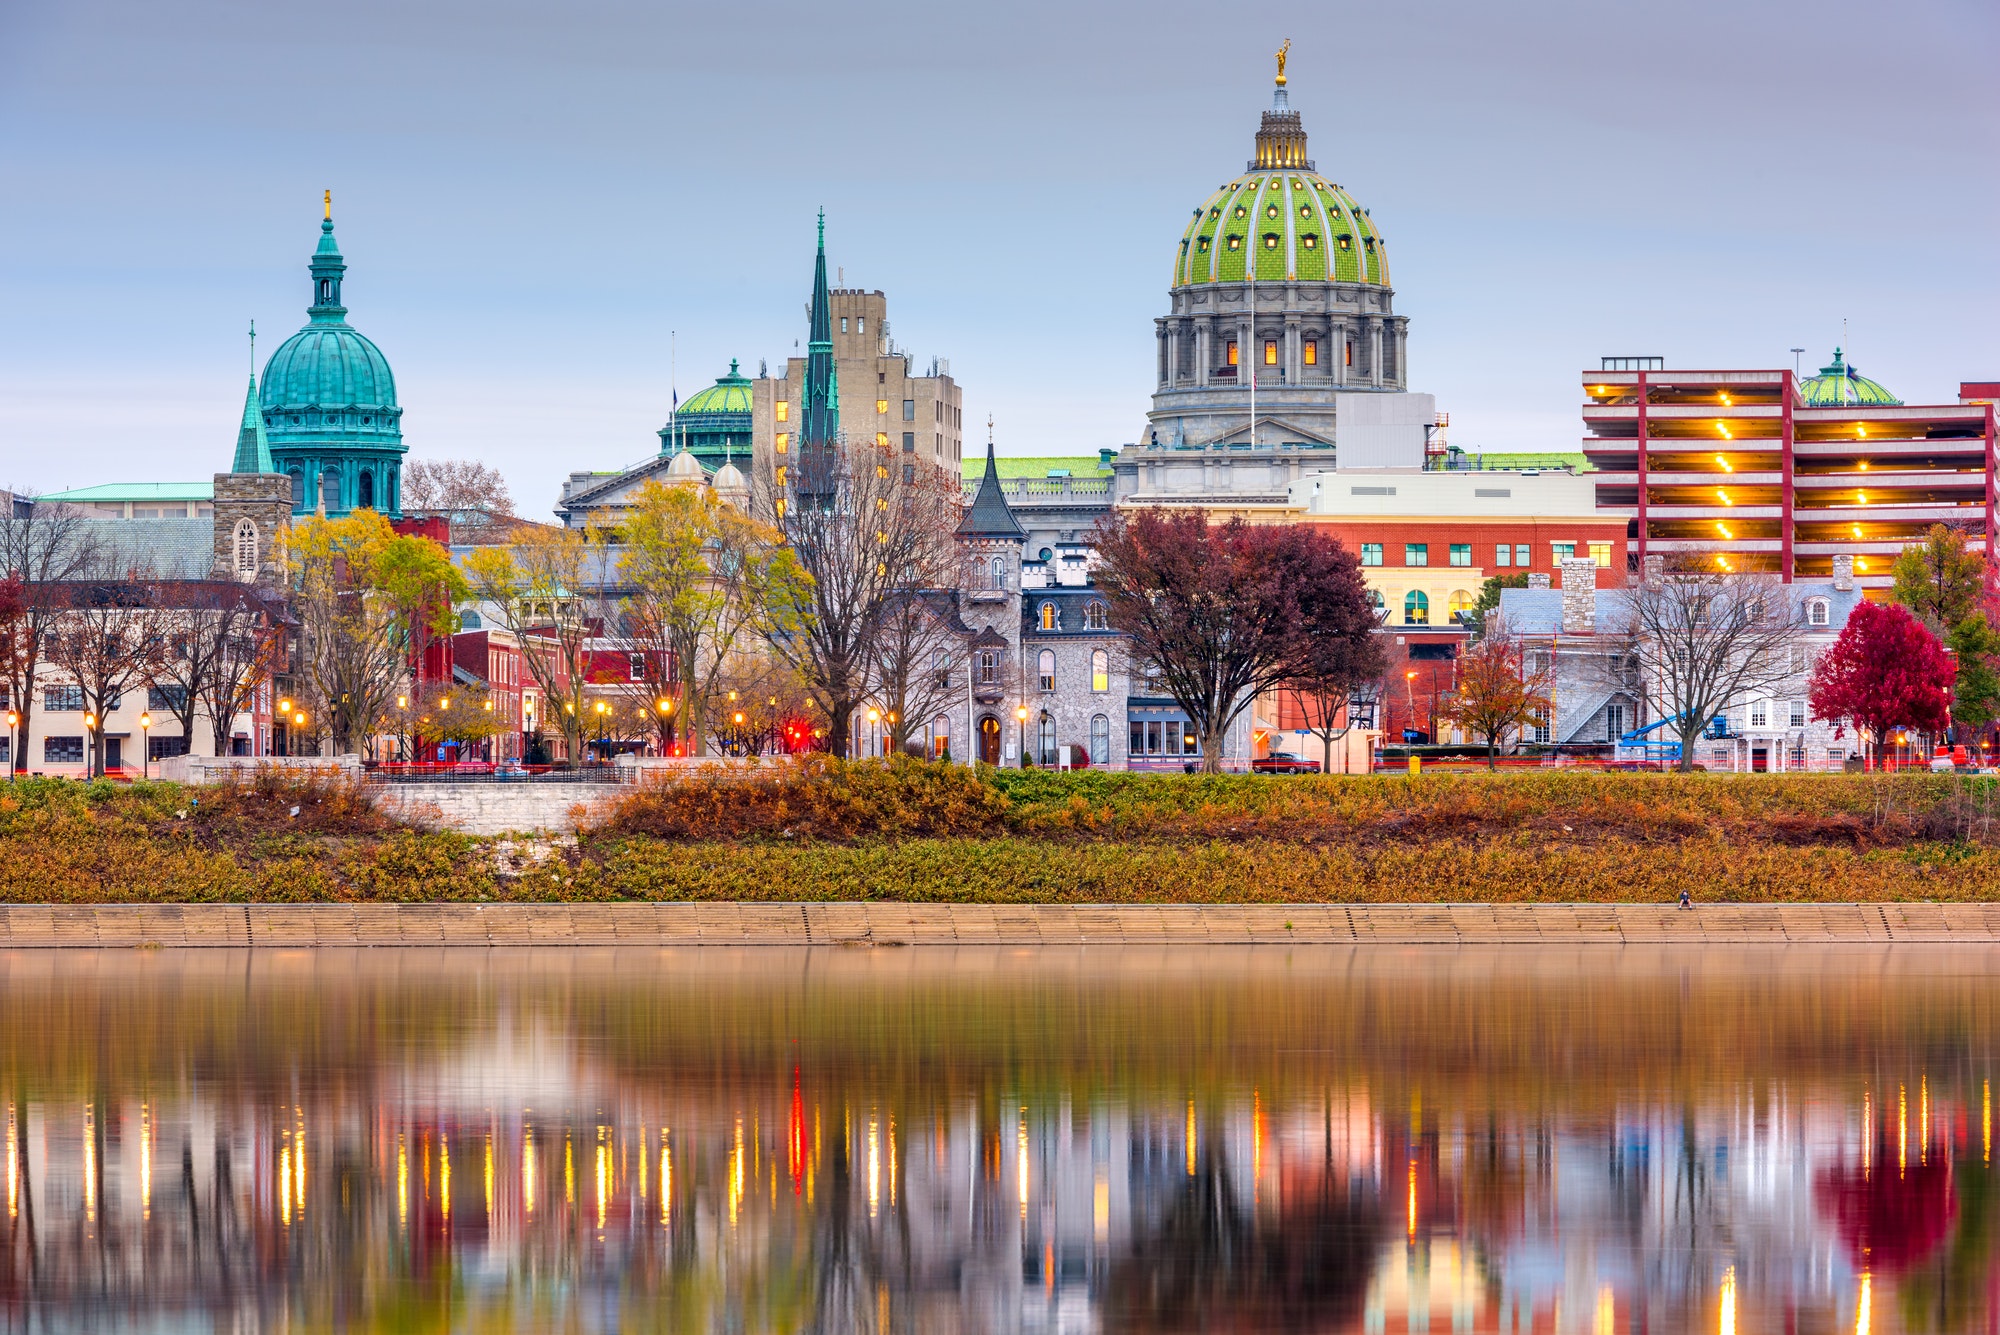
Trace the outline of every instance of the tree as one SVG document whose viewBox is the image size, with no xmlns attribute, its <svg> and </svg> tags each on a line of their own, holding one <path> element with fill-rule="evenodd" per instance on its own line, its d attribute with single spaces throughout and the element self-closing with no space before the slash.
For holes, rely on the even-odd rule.
<svg viewBox="0 0 2000 1335">
<path fill-rule="evenodd" d="M 582 756 L 587 720 L 591 636 L 602 628 L 602 620 L 587 590 L 604 587 L 604 548 L 596 529 L 533 528 L 510 547 L 483 547 L 467 557 L 466 566 L 475 594 L 519 643 L 521 658 L 540 692 L 544 708 L 534 731 L 553 722 L 565 738 L 571 764 Z"/>
<path fill-rule="evenodd" d="M 444 548 L 428 539 L 394 534 L 385 518 L 362 509 L 338 520 L 310 516 L 293 525 L 287 546 L 300 629 L 300 656 L 293 669 L 309 685 L 318 721 L 331 733 L 336 753 L 351 752 L 375 732 L 432 639 L 451 632 L 454 606 L 468 595 L 467 583 Z"/>
<path fill-rule="evenodd" d="M 67 608 L 66 584 L 85 573 L 97 547 L 82 511 L 74 506 L 36 501 L 31 493 L 16 492 L 12 506 L 0 510 L 0 573 L 18 585 L 20 606 L 0 624 L 0 680 L 19 719 L 18 736 L 28 736 L 38 674 L 46 655 L 48 637 Z M 16 773 L 26 770 L 25 748 L 11 758 Z"/>
<path fill-rule="evenodd" d="M 895 592 L 886 601 L 879 618 L 872 665 L 874 685 L 871 696 L 884 714 L 891 753 L 902 753 L 921 728 L 926 729 L 954 704 L 964 702 L 972 632 L 960 620 L 953 597 L 938 587 Z M 927 584 L 942 584 L 943 572 L 934 572 Z"/>
<path fill-rule="evenodd" d="M 1679 769 L 1693 770 L 1696 742 L 1714 718 L 1753 693 L 1769 689 L 1790 675 L 1787 653 L 1803 622 L 1775 576 L 1730 569 L 1719 556 L 1685 552 L 1666 565 L 1658 576 L 1626 589 L 1622 611 L 1608 628 L 1606 661 L 1634 674 L 1658 700 L 1668 727 L 1679 740 Z"/>
<path fill-rule="evenodd" d="M 1500 739 L 1510 730 L 1529 726 L 1545 716 L 1551 705 L 1552 670 L 1547 667 L 1531 669 L 1520 644 L 1496 621 L 1490 631 L 1466 649 L 1459 659 L 1456 688 L 1439 715 L 1485 740 L 1489 769 L 1493 769 Z"/>
<path fill-rule="evenodd" d="M 216 756 L 227 754 L 234 719 L 252 704 L 257 688 L 273 674 L 282 655 L 284 610 L 280 601 L 255 587 L 233 581 L 189 581 L 167 585 L 169 653 L 152 683 L 166 697 L 166 706 L 191 748 L 198 714 L 207 712 Z"/>
<path fill-rule="evenodd" d="M 1239 518 L 1213 525 L 1201 510 L 1174 512 L 1153 508 L 1114 517 L 1099 527 L 1097 577 L 1106 594 L 1112 625 L 1129 636 L 1131 657 L 1150 665 L 1201 737 L 1204 770 L 1219 773 L 1227 730 L 1257 696 L 1306 671 L 1309 647 L 1320 636 L 1357 640 L 1372 634 L 1378 621 L 1356 557 L 1322 529 L 1310 525 L 1250 526 Z"/>
<path fill-rule="evenodd" d="M 1462 620 L 1474 642 L 1484 635 L 1487 618 L 1500 607 L 1503 590 L 1527 588 L 1527 573 L 1490 576 L 1484 581 L 1472 607 Z"/>
<path fill-rule="evenodd" d="M 620 524 L 619 574 L 630 591 L 620 602 L 630 650 L 673 674 L 673 691 L 663 683 L 634 683 L 632 694 L 648 707 L 662 746 L 673 739 L 676 725 L 695 751 L 706 738 L 720 681 L 734 670 L 734 659 L 797 627 L 783 620 L 804 599 L 803 572 L 777 530 L 738 512 L 708 489 L 647 482 L 632 498 Z"/>
<path fill-rule="evenodd" d="M 1899 727 L 1934 733 L 1948 721 L 1955 669 L 1938 638 L 1902 605 L 1862 603 L 1854 608 L 1840 636 L 1815 667 L 1810 678 L 1810 705 L 1817 718 L 1848 720 L 1870 732 L 1877 746 Z"/>
<path fill-rule="evenodd" d="M 440 515 L 448 519 L 453 543 L 483 544 L 507 539 L 519 524 L 508 487 L 500 472 L 479 461 L 416 459 L 408 462 L 401 473 L 401 499 L 404 512 Z"/>
<path fill-rule="evenodd" d="M 494 711 L 489 689 L 484 683 L 474 685 L 452 681 L 430 681 L 416 688 L 410 699 L 410 712 L 415 721 L 411 726 L 419 749 L 426 743 L 457 742 L 462 748 L 484 743 L 503 731 Z"/>
<path fill-rule="evenodd" d="M 164 669 L 169 653 L 171 614 L 161 606 L 161 585 L 146 578 L 144 570 L 99 567 L 89 572 L 93 576 L 60 586 L 66 603 L 47 640 L 49 662 L 77 685 L 86 717 L 90 774 L 101 775 L 106 772 L 103 726 L 108 715 L 128 691 L 145 688 Z"/>
<path fill-rule="evenodd" d="M 818 709 L 828 720 L 830 754 L 848 756 L 852 716 L 875 686 L 881 632 L 892 594 L 923 587 L 953 543 L 958 501 L 956 480 L 925 464 L 906 466 L 890 446 L 844 440 L 802 448 L 768 508 L 804 576 L 775 591 L 772 649 L 792 667 Z"/>
<path fill-rule="evenodd" d="M 1388 662 L 1380 635 L 1360 636 L 1321 636 L 1310 640 L 1297 670 L 1282 683 L 1282 688 L 1292 694 L 1308 730 L 1323 742 L 1322 772 L 1331 772 L 1331 743 L 1345 736 L 1354 725 L 1355 698 L 1373 684 L 1377 689 Z"/>
<path fill-rule="evenodd" d="M 1965 532 L 1939 523 L 1929 528 L 1922 542 L 1906 546 L 1893 564 L 1895 602 L 1906 607 L 1956 655 L 1954 723 L 1978 732 L 2000 715 L 2000 672 L 1996 672 L 1996 658 L 2000 658 L 2000 629 L 1996 629 L 1996 608 L 1988 585 L 1989 565 L 1983 554 L 1968 549 Z"/>
</svg>

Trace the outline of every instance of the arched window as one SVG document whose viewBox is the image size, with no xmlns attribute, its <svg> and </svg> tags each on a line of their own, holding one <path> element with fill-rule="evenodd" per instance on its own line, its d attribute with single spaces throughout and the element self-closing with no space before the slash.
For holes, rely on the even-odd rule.
<svg viewBox="0 0 2000 1335">
<path fill-rule="evenodd" d="M 292 469 L 289 474 L 292 492 L 292 501 L 295 512 L 305 509 L 306 502 L 304 477 L 298 469 Z"/>
<path fill-rule="evenodd" d="M 1085 628 L 1089 630 L 1103 630 L 1108 628 L 1108 622 L 1106 605 L 1100 601 L 1093 600 L 1085 606 Z"/>
<path fill-rule="evenodd" d="M 244 577 L 254 577 L 257 572 L 259 556 L 259 538 L 255 522 L 246 517 L 238 520 L 234 530 L 233 539 L 235 569 L 238 575 Z"/>
<path fill-rule="evenodd" d="M 1813 626 L 1827 626 L 1830 621 L 1829 603 L 1825 600 L 1816 598 L 1808 601 L 1807 606 L 1807 619 L 1809 624 Z"/>
<path fill-rule="evenodd" d="M 1369 592 L 1370 601 L 1376 613 L 1378 621 L 1387 621 L 1388 611 L 1382 590 L 1371 588 Z"/>
<path fill-rule="evenodd" d="M 1109 749 L 1110 725 L 1108 717 L 1103 714 L 1096 714 L 1091 721 L 1090 744 L 1090 758 L 1093 765 L 1105 765 L 1109 763 Z"/>
<path fill-rule="evenodd" d="M 1450 594 L 1448 607 L 1449 617 L 1452 624 L 1462 624 L 1472 611 L 1474 603 L 1473 596 L 1466 590 L 1455 590 Z"/>
<path fill-rule="evenodd" d="M 330 467 L 323 471 L 321 478 L 321 502 L 327 511 L 332 512 L 341 508 L 341 481 L 338 469 Z"/>
<path fill-rule="evenodd" d="M 1045 649 L 1038 654 L 1038 673 L 1040 691 L 1051 692 L 1055 690 L 1056 657 L 1053 650 Z"/>
<path fill-rule="evenodd" d="M 1109 677 L 1109 654 L 1105 649 L 1093 650 L 1091 661 L 1092 691 L 1099 693 L 1108 692 L 1110 688 Z"/>
<path fill-rule="evenodd" d="M 991 560 L 990 586 L 992 590 L 1003 592 L 1006 588 L 1006 571 L 1004 558 L 997 556 Z"/>
<path fill-rule="evenodd" d="M 1056 631 L 1059 627 L 1059 615 L 1056 606 L 1053 602 L 1044 602 L 1040 608 L 1040 628 L 1044 631 Z"/>
<path fill-rule="evenodd" d="M 1428 598 L 1422 590 L 1411 590 L 1406 596 L 1404 604 L 1404 625 L 1429 625 Z"/>
<path fill-rule="evenodd" d="M 358 508 L 375 508 L 374 477 L 371 471 L 363 470 L 358 477 L 357 504 Z"/>
<path fill-rule="evenodd" d="M 1051 714 L 1044 710 L 1040 717 L 1038 732 L 1038 749 L 1040 753 L 1039 763 L 1045 766 L 1052 766 L 1056 764 L 1055 724 Z"/>
</svg>

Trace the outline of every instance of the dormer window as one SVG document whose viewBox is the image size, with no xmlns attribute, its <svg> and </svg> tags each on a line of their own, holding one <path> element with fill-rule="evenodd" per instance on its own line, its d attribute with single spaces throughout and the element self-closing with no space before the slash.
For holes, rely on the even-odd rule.
<svg viewBox="0 0 2000 1335">
<path fill-rule="evenodd" d="M 1340 249 L 1344 251 L 1351 249 L 1351 238 L 1349 234 L 1340 234 L 1335 238 Z"/>
<path fill-rule="evenodd" d="M 1197 247 L 1199 253 L 1208 253 L 1210 249 L 1210 238 L 1206 237 L 1198 238 Z"/>
<path fill-rule="evenodd" d="M 1232 234 L 1227 237 L 1228 247 L 1231 251 L 1239 250 L 1243 239 L 1236 234 Z"/>
<path fill-rule="evenodd" d="M 1828 626 L 1830 619 L 1829 605 L 1826 600 L 1814 598 L 1807 602 L 1807 620 L 1809 625 L 1820 627 Z"/>
<path fill-rule="evenodd" d="M 1040 607 L 1040 628 L 1044 631 L 1052 632 L 1059 629 L 1059 615 L 1056 606 L 1053 602 L 1044 602 Z"/>
<path fill-rule="evenodd" d="M 1316 249 L 1317 241 L 1317 235 L 1313 233 L 1306 233 L 1301 236 L 1301 242 L 1304 249 L 1308 250 L 1312 250 Z"/>
<path fill-rule="evenodd" d="M 1280 216 L 1280 208 L 1276 202 L 1272 202 L 1267 206 L 1266 213 L 1267 218 L 1275 219 Z"/>
<path fill-rule="evenodd" d="M 1272 233 L 1266 233 L 1263 238 L 1265 248 L 1271 250 L 1275 250 L 1279 244 L 1280 238 L 1278 234 Z"/>
<path fill-rule="evenodd" d="M 1247 216 L 1247 209 L 1244 205 L 1239 205 L 1234 209 L 1233 217 L 1240 219 Z"/>
</svg>

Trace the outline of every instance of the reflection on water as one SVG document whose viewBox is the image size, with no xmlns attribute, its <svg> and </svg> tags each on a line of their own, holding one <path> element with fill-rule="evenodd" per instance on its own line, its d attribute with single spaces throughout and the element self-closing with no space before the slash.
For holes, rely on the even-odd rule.
<svg viewBox="0 0 2000 1335">
<path fill-rule="evenodd" d="M 1474 950 L 1231 950 L 17 952 L 0 956 L 0 1093 L 5 1119 L 5 1220 L 0 1225 L 0 1313 L 9 1329 L 394 1330 L 1512 1332 L 1993 1330 L 2000 1312 L 1991 1071 L 2000 953 L 1951 949 Z"/>
</svg>

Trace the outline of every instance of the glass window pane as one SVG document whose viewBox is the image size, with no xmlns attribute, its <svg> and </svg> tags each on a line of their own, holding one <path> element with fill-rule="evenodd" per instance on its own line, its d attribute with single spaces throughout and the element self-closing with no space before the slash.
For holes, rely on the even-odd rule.
<svg viewBox="0 0 2000 1335">
<path fill-rule="evenodd" d="M 1510 566 L 1511 550 L 1510 544 L 1496 544 L 1495 551 L 1495 565 L 1499 567 L 1506 567 Z"/>
<path fill-rule="evenodd" d="M 1405 565 L 1415 567 L 1422 567 L 1428 565 L 1427 544 L 1405 544 Z"/>
</svg>

